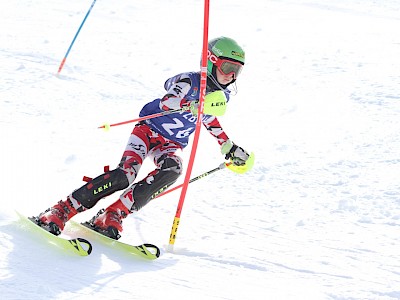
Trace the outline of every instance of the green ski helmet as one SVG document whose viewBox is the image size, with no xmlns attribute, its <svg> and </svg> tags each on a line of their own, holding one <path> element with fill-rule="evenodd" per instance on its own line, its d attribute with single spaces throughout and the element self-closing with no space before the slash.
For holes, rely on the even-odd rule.
<svg viewBox="0 0 400 300">
<path fill-rule="evenodd" d="M 241 46 L 238 45 L 236 41 L 230 38 L 222 36 L 214 39 L 210 40 L 208 44 L 207 61 L 207 71 L 208 75 L 213 75 L 213 69 L 214 66 L 219 69 L 222 73 L 227 74 L 233 73 L 235 78 L 235 79 L 242 69 L 245 62 L 245 53 Z"/>
</svg>

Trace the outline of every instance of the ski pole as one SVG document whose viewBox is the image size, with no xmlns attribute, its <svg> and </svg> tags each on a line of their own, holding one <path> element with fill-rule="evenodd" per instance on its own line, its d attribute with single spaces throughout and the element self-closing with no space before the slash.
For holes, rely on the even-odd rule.
<svg viewBox="0 0 400 300">
<path fill-rule="evenodd" d="M 107 130 L 111 127 L 122 125 L 130 123 L 137 122 L 141 121 L 158 117 L 170 114 L 184 111 L 188 110 L 188 107 L 183 107 L 183 108 L 166 111 L 145 116 L 130 120 L 112 124 L 109 124 L 107 123 L 103 125 L 98 127 L 99 129 L 103 129 Z"/>
<path fill-rule="evenodd" d="M 92 9 L 96 2 L 96 0 L 93 0 L 93 1 L 89 9 L 75 35 L 66 53 L 66 54 L 61 62 L 61 63 L 58 69 L 58 74 L 60 73 L 63 67 L 71 49 L 79 33 Z"/>
<path fill-rule="evenodd" d="M 223 162 L 225 163 L 221 163 L 218 167 L 208 171 L 195 177 L 191 179 L 190 179 L 189 183 L 191 183 L 207 176 L 219 170 L 225 169 L 224 168 L 228 165 L 232 163 L 227 163 Z M 152 199 L 160 197 L 165 195 L 182 187 L 183 185 L 184 184 L 179 184 L 181 185 L 176 186 L 157 195 L 154 195 L 154 197 Z"/>
</svg>

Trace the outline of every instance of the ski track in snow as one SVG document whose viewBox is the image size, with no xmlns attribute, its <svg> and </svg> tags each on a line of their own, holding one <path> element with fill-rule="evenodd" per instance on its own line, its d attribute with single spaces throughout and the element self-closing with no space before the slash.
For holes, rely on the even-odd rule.
<svg viewBox="0 0 400 300">
<path fill-rule="evenodd" d="M 39 213 L 80 186 L 82 175 L 93 177 L 101 173 L 104 165 L 116 166 L 133 126 L 127 125 L 114 128 L 107 133 L 96 129 L 100 125 L 133 119 L 146 102 L 163 95 L 163 82 L 176 73 L 199 69 L 203 20 L 203 1 L 115 2 L 97 1 L 71 50 L 61 74 L 56 75 L 61 60 L 92 1 L 68 1 L 20 0 L 0 3 L 0 63 L 2 67 L 0 89 L 2 152 L 1 158 L 2 206 L 0 213 L 0 293 L 4 299 L 249 299 L 400 299 L 400 125 L 399 121 L 400 5 L 398 1 L 317 0 L 305 1 L 282 0 L 256 1 L 211 1 L 209 36 L 230 35 L 245 47 L 246 65 L 238 83 L 239 93 L 234 96 L 221 123 L 232 140 L 257 155 L 253 171 L 241 176 L 222 170 L 189 186 L 173 253 L 166 250 L 179 195 L 177 191 L 150 203 L 141 211 L 125 220 L 122 240 L 134 244 L 146 242 L 158 245 L 162 251 L 161 258 L 151 262 L 133 258 L 94 241 L 92 255 L 80 257 L 43 245 L 44 241 L 26 231 L 18 222 L 14 210 L 30 215 Z M 206 132 L 201 132 L 193 176 L 218 166 L 222 161 L 217 144 Z M 74 220 L 83 221 L 116 200 L 114 196 L 102 200 L 94 209 L 77 215 Z M 138 177 L 144 176 L 153 166 L 146 161 Z M 66 226 L 65 235 L 83 235 Z M 181 155 L 187 163 L 190 151 L 189 146 Z"/>
</svg>

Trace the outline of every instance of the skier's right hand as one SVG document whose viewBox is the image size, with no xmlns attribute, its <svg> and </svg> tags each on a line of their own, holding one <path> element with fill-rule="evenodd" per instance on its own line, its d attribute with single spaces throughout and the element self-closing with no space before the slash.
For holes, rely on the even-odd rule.
<svg viewBox="0 0 400 300">
<path fill-rule="evenodd" d="M 217 116 L 223 116 L 226 110 L 226 104 L 227 102 L 226 97 L 223 91 L 216 91 L 206 95 L 204 99 L 204 104 L 203 113 L 208 115 Z M 191 101 L 185 104 L 186 109 L 191 111 L 192 115 L 196 116 L 198 115 L 198 111 L 199 101 Z"/>
<path fill-rule="evenodd" d="M 198 105 L 199 107 L 198 101 L 191 101 L 188 106 L 193 116 L 197 116 L 198 114 Z"/>
</svg>

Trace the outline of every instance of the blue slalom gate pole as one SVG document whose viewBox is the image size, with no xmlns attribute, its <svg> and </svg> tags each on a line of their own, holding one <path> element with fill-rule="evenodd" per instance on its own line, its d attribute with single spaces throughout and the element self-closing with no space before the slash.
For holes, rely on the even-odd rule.
<svg viewBox="0 0 400 300">
<path fill-rule="evenodd" d="M 61 63 L 58 69 L 58 74 L 60 73 L 63 67 L 71 49 L 76 39 L 80 32 L 80 31 L 84 24 L 87 18 L 96 2 L 96 0 L 93 0 L 93 1 L 88 11 L 76 33 L 66 53 L 66 54 L 61 62 Z"/>
</svg>

